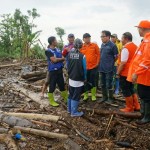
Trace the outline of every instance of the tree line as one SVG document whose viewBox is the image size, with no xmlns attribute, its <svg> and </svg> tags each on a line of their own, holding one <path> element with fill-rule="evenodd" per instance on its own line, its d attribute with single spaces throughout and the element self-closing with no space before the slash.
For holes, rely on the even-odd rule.
<svg viewBox="0 0 150 150">
<path fill-rule="evenodd" d="M 21 58 L 27 58 L 31 57 L 38 58 L 44 58 L 44 49 L 39 43 L 39 37 L 42 30 L 37 30 L 37 25 L 34 23 L 36 19 L 40 17 L 40 14 L 36 11 L 38 10 L 34 8 L 31 10 L 27 10 L 27 12 L 28 13 L 24 14 L 18 9 L 17 8 L 13 14 L 4 14 L 0 16 L 0 57 L 4 57 Z M 60 39 L 58 43 L 58 46 L 61 50 L 63 46 L 63 40 L 62 38 L 65 33 L 64 29 L 60 27 L 56 27 L 55 29 L 56 31 L 57 36 L 58 35 Z"/>
</svg>

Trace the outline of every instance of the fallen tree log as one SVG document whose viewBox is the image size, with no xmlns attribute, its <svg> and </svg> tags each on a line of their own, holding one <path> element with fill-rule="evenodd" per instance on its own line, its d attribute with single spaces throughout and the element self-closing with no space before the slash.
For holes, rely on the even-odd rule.
<svg viewBox="0 0 150 150">
<path fill-rule="evenodd" d="M 22 94 L 28 98 L 29 98 L 35 102 L 36 102 L 41 105 L 45 107 L 49 106 L 49 104 L 48 100 L 46 101 L 47 100 L 42 100 L 39 94 L 36 93 L 31 91 L 30 89 L 30 91 L 21 86 L 17 84 L 13 83 L 12 85 L 11 83 L 12 89 L 13 90 L 14 90 L 21 93 Z"/>
<path fill-rule="evenodd" d="M 43 79 L 47 78 L 46 77 L 45 75 L 40 75 L 42 76 L 34 77 L 26 79 L 28 82 L 33 82 Z"/>
<path fill-rule="evenodd" d="M 38 120 L 39 119 L 49 121 L 58 122 L 60 118 L 59 116 L 50 115 L 40 114 L 26 113 L 19 113 L 7 112 L 3 112 L 4 114 L 12 116 L 20 117 L 26 119 L 32 119 L 30 120 L 37 119 Z"/>
<path fill-rule="evenodd" d="M 26 79 L 32 78 L 35 77 L 45 76 L 46 78 L 46 74 L 47 72 L 34 71 L 34 72 L 25 73 L 21 75 L 21 78 Z"/>
<path fill-rule="evenodd" d="M 33 123 L 41 126 L 45 126 L 52 127 L 52 125 L 47 123 L 42 122 L 33 120 L 30 121 Z"/>
<path fill-rule="evenodd" d="M 82 108 L 82 110 L 84 110 L 92 112 L 95 111 L 93 112 L 99 115 L 113 115 L 111 114 L 117 115 L 128 118 L 140 118 L 141 116 L 141 114 L 136 112 L 137 113 L 125 113 L 117 111 L 112 111 L 102 110 L 96 109 L 86 108 Z"/>
<path fill-rule="evenodd" d="M 65 134 L 62 134 L 54 133 L 46 131 L 40 130 L 29 128 L 22 127 L 16 126 L 13 128 L 19 130 L 22 132 L 32 134 L 39 136 L 45 137 L 48 138 L 54 138 L 63 139 L 67 139 L 69 136 Z"/>
<path fill-rule="evenodd" d="M 8 149 L 11 150 L 18 150 L 18 148 L 15 142 L 12 137 L 8 134 L 0 134 L 0 141 L 4 142 L 7 146 Z"/>
<path fill-rule="evenodd" d="M 19 82 L 19 84 L 23 85 L 23 87 L 27 88 L 31 88 L 36 91 L 41 91 L 42 87 L 43 86 L 37 86 L 30 84 L 22 82 Z"/>
<path fill-rule="evenodd" d="M 11 126 L 16 126 L 29 127 L 33 127 L 36 126 L 29 121 L 25 119 L 19 118 L 16 116 L 12 116 L 4 114 L 1 113 L 0 116 L 1 123 L 2 122 L 6 123 Z"/>
<path fill-rule="evenodd" d="M 4 65 L 0 65 L 0 69 L 8 67 L 18 66 L 22 64 L 20 63 L 16 63 L 14 64 L 10 64 Z"/>
</svg>

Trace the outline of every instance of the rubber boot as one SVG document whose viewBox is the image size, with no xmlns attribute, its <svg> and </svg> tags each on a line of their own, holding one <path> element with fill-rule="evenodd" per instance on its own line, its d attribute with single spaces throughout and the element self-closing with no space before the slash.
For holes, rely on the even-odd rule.
<svg viewBox="0 0 150 150">
<path fill-rule="evenodd" d="M 109 91 L 108 101 L 105 102 L 107 103 L 111 103 L 109 104 L 113 103 L 114 99 L 113 94 L 113 90 L 112 89 L 110 90 L 109 88 L 108 93 Z"/>
<path fill-rule="evenodd" d="M 86 101 L 88 100 L 88 92 L 87 90 L 84 94 L 84 96 L 83 100 Z"/>
<path fill-rule="evenodd" d="M 102 97 L 101 102 L 109 100 L 108 99 L 108 92 L 106 88 L 102 88 Z"/>
<path fill-rule="evenodd" d="M 143 125 L 150 122 L 150 103 L 145 103 L 144 101 L 144 116 L 141 120 L 137 122 L 138 123 L 136 124 Z"/>
<path fill-rule="evenodd" d="M 119 93 L 119 79 L 116 79 L 115 84 L 115 95 L 118 95 Z"/>
<path fill-rule="evenodd" d="M 125 112 L 133 112 L 134 110 L 133 101 L 133 97 L 131 96 L 129 97 L 125 97 L 126 105 L 127 106 L 123 109 L 120 109 L 120 111 Z"/>
<path fill-rule="evenodd" d="M 71 113 L 71 99 L 68 98 L 67 103 L 67 109 L 68 113 Z"/>
<path fill-rule="evenodd" d="M 76 101 L 71 99 L 71 117 L 80 117 L 85 113 L 81 112 L 78 112 L 78 109 L 79 101 Z"/>
<path fill-rule="evenodd" d="M 92 101 L 96 101 L 96 87 L 93 87 L 91 90 L 91 97 Z"/>
<path fill-rule="evenodd" d="M 63 98 L 65 102 L 66 103 L 67 103 L 68 97 L 68 92 L 67 91 L 63 91 L 62 90 L 61 95 Z"/>
<path fill-rule="evenodd" d="M 133 99 L 134 110 L 139 111 L 140 109 L 140 103 L 139 103 L 137 94 L 134 94 L 132 95 Z"/>
<path fill-rule="evenodd" d="M 144 106 L 145 107 L 144 105 L 144 101 L 142 99 L 140 102 L 140 112 L 142 116 L 144 116 L 145 110 Z"/>
<path fill-rule="evenodd" d="M 56 107 L 60 105 L 54 101 L 54 98 L 53 93 L 48 93 L 48 95 L 49 101 L 51 106 Z"/>
</svg>

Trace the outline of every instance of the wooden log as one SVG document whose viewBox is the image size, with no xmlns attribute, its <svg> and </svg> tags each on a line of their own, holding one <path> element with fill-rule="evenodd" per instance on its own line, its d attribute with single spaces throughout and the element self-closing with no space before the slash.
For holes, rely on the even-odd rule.
<svg viewBox="0 0 150 150">
<path fill-rule="evenodd" d="M 18 148 L 15 142 L 9 134 L 0 134 L 0 141 L 4 142 L 7 146 L 8 149 L 11 150 L 18 150 Z"/>
<path fill-rule="evenodd" d="M 41 105 L 45 107 L 49 106 L 49 104 L 48 100 L 46 101 L 47 100 L 42 100 L 39 94 L 36 93 L 31 91 L 30 89 L 30 91 L 21 86 L 17 84 L 13 83 L 14 84 L 11 84 L 13 90 L 20 92 L 22 94 L 28 98 L 29 98 L 33 101 L 36 102 Z"/>
<path fill-rule="evenodd" d="M 41 91 L 42 87 L 43 86 L 37 86 L 30 84 L 22 82 L 19 81 L 19 84 L 23 85 L 23 87 L 27 88 L 31 88 L 36 91 Z"/>
<path fill-rule="evenodd" d="M 43 79 L 45 79 L 46 76 L 44 75 L 40 75 L 42 76 L 34 77 L 33 77 L 26 79 L 28 82 L 33 82 Z"/>
<path fill-rule="evenodd" d="M 104 110 L 94 109 L 94 113 L 98 114 L 99 115 L 111 115 L 112 114 L 117 115 L 128 118 L 140 118 L 141 116 L 141 114 L 137 112 L 131 113 L 125 113 L 117 111 L 110 111 Z M 93 112 L 93 109 L 89 108 L 81 108 L 84 110 L 88 111 Z"/>
<path fill-rule="evenodd" d="M 52 127 L 52 125 L 47 123 L 42 122 L 33 120 L 31 120 L 31 122 L 37 124 L 38 125 L 45 126 Z"/>
<path fill-rule="evenodd" d="M 31 72 L 27 73 L 21 75 L 21 78 L 26 79 L 28 79 L 34 77 L 45 76 L 46 78 L 46 73 L 48 72 L 33 71 L 35 72 Z"/>
<path fill-rule="evenodd" d="M 46 131 L 40 130 L 29 128 L 22 127 L 16 126 L 13 128 L 19 130 L 22 132 L 32 134 L 39 136 L 45 137 L 48 138 L 54 138 L 63 139 L 67 139 L 69 136 L 65 134 L 62 134 L 54 133 Z"/>
<path fill-rule="evenodd" d="M 3 112 L 4 114 L 12 116 L 20 117 L 26 119 L 32 119 L 30 120 L 37 119 L 49 121 L 58 122 L 58 120 L 61 118 L 59 116 L 49 115 L 41 114 L 27 113 L 21 113 L 7 112 Z"/>
<path fill-rule="evenodd" d="M 4 65 L 0 65 L 0 69 L 8 67 L 11 67 L 18 66 L 22 63 L 16 63 L 14 64 L 10 64 Z"/>
</svg>

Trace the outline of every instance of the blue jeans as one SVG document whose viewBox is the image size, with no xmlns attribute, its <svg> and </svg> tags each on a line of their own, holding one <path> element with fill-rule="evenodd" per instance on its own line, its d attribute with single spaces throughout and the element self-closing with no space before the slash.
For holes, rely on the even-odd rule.
<svg viewBox="0 0 150 150">
<path fill-rule="evenodd" d="M 100 76 L 101 80 L 101 88 L 106 89 L 104 88 L 109 89 L 111 90 L 113 87 L 113 74 L 114 76 L 113 70 L 112 72 L 106 73 L 101 72 L 100 75 L 101 73 L 101 78 Z"/>
</svg>

